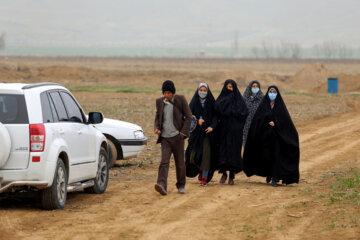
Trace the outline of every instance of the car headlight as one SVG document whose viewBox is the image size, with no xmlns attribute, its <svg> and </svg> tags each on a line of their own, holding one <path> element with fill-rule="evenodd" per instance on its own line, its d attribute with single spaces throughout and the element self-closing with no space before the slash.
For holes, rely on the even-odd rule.
<svg viewBox="0 0 360 240">
<path fill-rule="evenodd" d="M 144 139 L 145 136 L 144 135 L 143 131 L 139 130 L 135 131 L 134 130 L 134 135 L 135 139 Z"/>
</svg>

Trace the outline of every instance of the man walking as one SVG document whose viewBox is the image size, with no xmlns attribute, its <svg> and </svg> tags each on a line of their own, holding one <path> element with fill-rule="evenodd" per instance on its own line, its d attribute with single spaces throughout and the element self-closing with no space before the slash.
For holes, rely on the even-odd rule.
<svg viewBox="0 0 360 240">
<path fill-rule="evenodd" d="M 161 143 L 161 147 L 162 157 L 158 172 L 157 184 L 155 184 L 155 190 L 163 195 L 167 195 L 167 181 L 171 154 L 173 154 L 175 160 L 177 181 L 176 186 L 180 194 L 186 194 L 185 188 L 186 178 L 184 154 L 184 139 L 190 135 L 189 130 L 192 116 L 191 111 L 185 98 L 183 95 L 175 95 L 176 90 L 173 82 L 167 79 L 162 86 L 163 97 L 156 99 L 155 133 L 159 136 L 157 142 L 157 143 Z"/>
</svg>

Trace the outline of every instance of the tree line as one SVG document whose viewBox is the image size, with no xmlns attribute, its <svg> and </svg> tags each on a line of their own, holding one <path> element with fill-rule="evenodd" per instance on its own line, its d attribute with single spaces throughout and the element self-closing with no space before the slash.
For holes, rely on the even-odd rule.
<svg viewBox="0 0 360 240">
<path fill-rule="evenodd" d="M 323 58 L 330 59 L 345 59 L 352 58 L 354 49 L 350 48 L 345 44 L 340 42 L 330 41 L 326 41 L 320 44 L 315 44 L 312 48 L 308 49 L 304 49 L 299 43 L 293 42 L 285 42 L 283 41 L 277 44 L 273 44 L 272 42 L 268 41 L 263 41 L 260 46 L 252 46 L 251 51 L 252 57 L 257 58 L 288 58 L 297 59 L 305 57 Z"/>
</svg>

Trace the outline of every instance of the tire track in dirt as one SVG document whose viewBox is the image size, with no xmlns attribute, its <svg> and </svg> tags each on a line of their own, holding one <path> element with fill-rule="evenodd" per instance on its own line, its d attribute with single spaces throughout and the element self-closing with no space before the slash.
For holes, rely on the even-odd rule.
<svg viewBox="0 0 360 240">
<path fill-rule="evenodd" d="M 360 114 L 355 112 L 323 119 L 315 122 L 315 127 L 311 128 L 313 132 L 309 132 L 309 128 L 300 129 L 300 139 L 301 153 L 300 172 L 306 177 L 319 169 L 322 165 L 329 169 L 333 168 L 337 163 L 347 161 L 350 159 L 360 164 Z M 310 215 L 305 217 L 300 215 L 301 216 L 293 215 L 301 218 L 294 227 L 290 228 L 287 232 L 287 236 L 282 234 L 277 234 L 271 239 L 288 239 L 290 235 L 292 239 L 303 239 L 306 234 L 306 231 L 316 219 L 316 214 Z M 274 222 L 282 216 L 289 215 L 285 208 L 280 208 L 272 217 L 270 220 Z M 294 205 L 294 201 L 288 201 L 284 201 L 284 205 Z M 307 235 L 307 239 L 317 238 L 317 235 L 311 236 Z M 301 134 L 301 130 L 307 131 L 308 133 Z"/>
<path fill-rule="evenodd" d="M 340 116 L 333 117 L 321 119 L 316 121 L 311 124 L 311 126 L 303 126 L 304 133 L 300 133 L 300 142 L 303 144 L 311 143 L 313 139 L 319 135 L 322 135 L 330 132 L 330 131 L 334 132 L 334 130 L 338 129 L 342 129 L 350 127 L 358 123 L 359 119 L 355 116 L 354 118 L 354 113 L 347 113 Z M 335 118 L 336 119 L 338 120 L 334 122 Z M 315 141 L 317 141 L 316 138 Z"/>
<path fill-rule="evenodd" d="M 236 176 L 235 186 L 221 185 L 217 183 L 221 175 L 215 174 L 213 181 L 206 187 L 200 187 L 197 179 L 188 179 L 187 195 L 180 195 L 176 192 L 175 183 L 175 170 L 170 168 L 169 181 L 169 194 L 164 197 L 154 191 L 154 185 L 157 171 L 156 167 L 150 167 L 144 171 L 134 170 L 146 175 L 145 180 L 137 180 L 125 182 L 111 181 L 107 192 L 103 195 L 92 195 L 81 193 L 75 193 L 69 194 L 67 208 L 63 211 L 50 211 L 19 209 L 1 210 L 0 221 L 6 225 L 2 230 L 7 239 L 58 239 L 60 235 L 62 239 L 175 239 L 226 239 L 244 237 L 257 233 L 259 239 L 293 239 L 312 238 L 306 230 L 317 217 L 286 207 L 295 204 L 300 204 L 308 199 L 305 197 L 295 199 L 291 196 L 298 194 L 302 184 L 276 188 L 271 187 L 264 183 L 264 178 L 256 177 L 246 178 L 243 173 Z M 356 113 L 347 113 L 342 115 L 330 117 L 310 122 L 298 128 L 300 137 L 301 157 L 300 166 L 302 179 L 313 182 L 312 174 L 322 168 L 331 169 L 339 162 L 354 160 L 354 156 L 360 156 L 360 115 Z M 287 226 L 286 232 L 281 230 L 284 226 L 279 224 L 279 219 L 285 218 L 295 224 Z"/>
<path fill-rule="evenodd" d="M 324 127 L 315 126 L 318 128 L 312 133 L 300 134 L 301 159 L 300 168 L 301 171 L 306 171 L 317 165 L 327 162 L 331 162 L 337 159 L 346 152 L 353 151 L 360 148 L 360 114 L 356 113 L 352 113 L 319 120 L 320 126 L 326 126 Z"/>
</svg>

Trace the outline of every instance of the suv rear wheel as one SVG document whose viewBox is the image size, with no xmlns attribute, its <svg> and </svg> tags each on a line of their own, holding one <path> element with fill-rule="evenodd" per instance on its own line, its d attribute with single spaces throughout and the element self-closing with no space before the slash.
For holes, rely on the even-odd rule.
<svg viewBox="0 0 360 240">
<path fill-rule="evenodd" d="M 47 210 L 56 209 L 62 209 L 65 207 L 67 195 L 67 173 L 66 168 L 62 160 L 63 159 L 58 158 L 57 165 L 53 182 L 52 186 L 49 188 L 42 190 L 42 197 L 41 195 L 43 209 L 49 209 Z"/>
<path fill-rule="evenodd" d="M 99 158 L 98 163 L 98 168 L 96 176 L 94 180 L 94 186 L 85 189 L 86 192 L 100 194 L 105 192 L 108 184 L 109 176 L 109 167 L 108 154 L 104 148 L 102 147 L 100 150 Z"/>
</svg>

